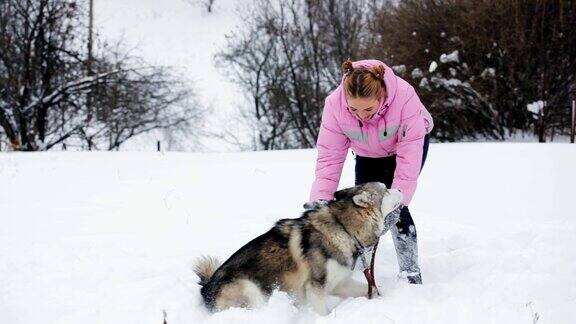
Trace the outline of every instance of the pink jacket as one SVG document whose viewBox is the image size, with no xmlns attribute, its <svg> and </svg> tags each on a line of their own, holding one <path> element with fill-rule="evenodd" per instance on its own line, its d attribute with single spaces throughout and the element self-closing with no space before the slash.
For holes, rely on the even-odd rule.
<svg viewBox="0 0 576 324">
<path fill-rule="evenodd" d="M 349 147 L 358 155 L 365 157 L 384 157 L 396 154 L 396 167 L 392 187 L 401 191 L 404 197 L 403 204 L 408 205 L 413 197 L 421 167 L 424 136 L 432 130 L 433 126 L 432 117 L 422 104 L 413 87 L 400 77 L 396 76 L 389 67 L 385 66 L 384 80 L 387 92 L 387 98 L 380 103 L 379 111 L 367 122 L 362 122 L 352 113 L 348 109 L 342 83 L 326 98 L 317 143 L 317 149 L 316 178 L 312 186 L 310 201 L 321 199 L 331 200 L 338 186 L 344 162 Z M 383 63 L 377 60 L 363 60 L 352 63 L 354 67 L 370 67 Z"/>
</svg>

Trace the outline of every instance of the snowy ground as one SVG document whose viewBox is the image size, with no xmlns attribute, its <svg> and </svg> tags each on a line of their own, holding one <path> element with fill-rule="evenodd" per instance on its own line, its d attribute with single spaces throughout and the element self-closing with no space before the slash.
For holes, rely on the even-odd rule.
<svg viewBox="0 0 576 324">
<path fill-rule="evenodd" d="M 311 150 L 216 154 L 95 152 L 19 153 L 0 153 L 0 322 L 8 324 L 65 323 L 162 323 L 162 311 L 166 309 L 169 324 L 188 323 L 424 323 L 573 323 L 576 316 L 576 216 L 575 208 L 576 144 L 433 144 L 412 208 L 419 234 L 424 286 L 410 286 L 396 279 L 397 266 L 390 237 L 386 236 L 380 244 L 377 266 L 377 280 L 384 295 L 377 299 L 331 299 L 332 313 L 323 319 L 309 311 L 297 311 L 284 294 L 276 293 L 265 307 L 255 310 L 234 309 L 212 315 L 203 308 L 191 262 L 202 253 L 226 258 L 244 243 L 268 229 L 276 219 L 298 216 L 307 197 L 313 173 L 315 153 Z M 351 164 L 346 165 L 342 183 L 345 187 L 353 182 Z"/>
</svg>

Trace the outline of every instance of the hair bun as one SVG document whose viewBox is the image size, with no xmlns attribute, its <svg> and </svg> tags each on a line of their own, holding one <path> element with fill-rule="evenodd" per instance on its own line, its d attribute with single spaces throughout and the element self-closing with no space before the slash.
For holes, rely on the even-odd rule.
<svg viewBox="0 0 576 324">
<path fill-rule="evenodd" d="M 352 62 L 350 59 L 347 59 L 342 65 L 342 67 L 344 74 L 348 75 L 352 73 L 354 70 Z"/>
<path fill-rule="evenodd" d="M 384 77 L 385 69 L 384 65 L 378 65 L 369 69 L 369 70 L 373 75 L 379 79 L 384 80 Z"/>
</svg>

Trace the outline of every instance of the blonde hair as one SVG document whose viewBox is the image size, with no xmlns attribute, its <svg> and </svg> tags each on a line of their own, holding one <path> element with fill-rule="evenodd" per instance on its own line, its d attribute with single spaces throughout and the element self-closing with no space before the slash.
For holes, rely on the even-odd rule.
<svg viewBox="0 0 576 324">
<path fill-rule="evenodd" d="M 379 65 L 369 68 L 354 68 L 350 59 L 349 59 L 342 64 L 342 68 L 345 75 L 344 84 L 344 88 L 347 94 L 351 97 L 375 98 L 379 99 L 384 94 L 385 90 L 384 77 L 385 69 L 384 65 Z"/>
</svg>

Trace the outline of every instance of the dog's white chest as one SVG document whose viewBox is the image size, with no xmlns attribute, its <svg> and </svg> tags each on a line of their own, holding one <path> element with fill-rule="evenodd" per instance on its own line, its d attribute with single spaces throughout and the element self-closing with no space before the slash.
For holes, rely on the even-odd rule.
<svg viewBox="0 0 576 324">
<path fill-rule="evenodd" d="M 329 292 L 342 281 L 348 279 L 352 275 L 352 271 L 347 267 L 343 266 L 339 263 L 333 259 L 329 259 L 326 264 L 327 276 L 326 281 L 326 285 Z"/>
</svg>

